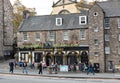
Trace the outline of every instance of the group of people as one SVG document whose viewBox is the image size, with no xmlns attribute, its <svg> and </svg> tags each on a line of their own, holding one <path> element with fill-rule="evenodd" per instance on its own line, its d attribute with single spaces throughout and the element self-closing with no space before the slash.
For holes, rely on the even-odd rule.
<svg viewBox="0 0 120 83">
<path fill-rule="evenodd" d="M 93 73 L 93 76 L 95 74 L 94 70 L 94 66 L 90 63 L 88 63 L 87 67 L 85 63 L 80 65 L 79 66 L 80 71 L 84 71 L 88 74 L 87 75 L 90 73 Z M 28 74 L 27 67 L 27 62 L 23 61 L 22 64 L 21 68 L 22 66 L 22 73 L 24 73 Z M 43 74 L 43 66 L 41 61 L 38 65 L 38 74 Z M 13 73 L 15 64 L 13 63 L 15 62 L 9 62 L 10 70 L 8 70 L 12 73 Z M 54 70 L 57 75 L 58 67 L 57 63 L 55 64 L 50 65 L 52 66 L 53 72 Z M 78 70 L 76 68 L 76 64 L 74 64 L 73 67 L 73 71 L 74 71 Z M 29 66 L 32 68 L 35 66 L 33 65 Z"/>
<path fill-rule="evenodd" d="M 82 72 L 86 72 L 88 76 L 89 73 L 93 73 L 93 76 L 95 74 L 94 69 L 94 68 L 93 64 L 89 62 L 88 64 L 84 63 L 80 63 L 78 64 L 74 63 L 73 65 L 69 65 L 69 71 L 73 71 L 76 72 L 77 70 L 81 71 Z M 78 69 L 77 68 L 78 66 Z"/>
<path fill-rule="evenodd" d="M 28 66 L 26 61 L 23 61 L 21 65 L 22 69 L 22 73 L 24 73 L 28 74 L 27 67 Z M 16 67 L 16 63 L 12 61 L 10 62 L 9 63 L 9 71 L 10 73 L 14 73 L 14 68 Z M 38 71 L 39 69 L 38 74 L 42 74 L 43 66 L 42 68 L 42 63 L 41 61 L 38 65 Z M 34 64 L 30 64 L 30 68 L 33 69 L 34 68 Z"/>
</svg>

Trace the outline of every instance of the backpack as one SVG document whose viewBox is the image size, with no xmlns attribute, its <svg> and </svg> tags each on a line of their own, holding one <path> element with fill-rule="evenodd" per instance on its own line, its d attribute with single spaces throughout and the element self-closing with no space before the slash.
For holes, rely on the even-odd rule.
<svg viewBox="0 0 120 83">
<path fill-rule="evenodd" d="M 27 67 L 27 63 L 25 61 L 23 64 L 23 67 Z"/>
</svg>

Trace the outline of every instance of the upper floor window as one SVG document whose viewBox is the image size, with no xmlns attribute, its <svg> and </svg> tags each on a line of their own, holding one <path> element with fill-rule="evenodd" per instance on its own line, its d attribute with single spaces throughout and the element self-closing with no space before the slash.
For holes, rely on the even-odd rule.
<svg viewBox="0 0 120 83">
<path fill-rule="evenodd" d="M 94 16 L 98 16 L 98 12 L 94 12 L 93 14 Z"/>
<path fill-rule="evenodd" d="M 110 54 L 110 47 L 105 47 L 105 54 Z"/>
<path fill-rule="evenodd" d="M 56 26 L 61 26 L 62 24 L 62 18 L 56 18 Z"/>
<path fill-rule="evenodd" d="M 98 27 L 94 27 L 94 32 L 98 32 Z"/>
<path fill-rule="evenodd" d="M 40 33 L 38 32 L 35 33 L 36 41 L 40 41 Z"/>
<path fill-rule="evenodd" d="M 87 19 L 86 16 L 79 16 L 79 24 L 81 25 L 85 25 L 87 23 Z"/>
<path fill-rule="evenodd" d="M 118 41 L 120 41 L 120 33 L 118 36 Z"/>
<path fill-rule="evenodd" d="M 118 18 L 118 28 L 120 28 L 120 18 Z"/>
<path fill-rule="evenodd" d="M 110 39 L 110 35 L 109 34 L 105 34 L 105 41 L 109 41 Z"/>
<path fill-rule="evenodd" d="M 120 56 L 120 47 L 118 47 L 118 53 Z"/>
<path fill-rule="evenodd" d="M 94 44 L 96 45 L 100 44 L 99 43 L 98 39 L 94 39 Z"/>
<path fill-rule="evenodd" d="M 69 40 L 69 38 L 68 31 L 63 31 L 63 40 Z"/>
<path fill-rule="evenodd" d="M 28 40 L 28 36 L 27 32 L 23 32 L 23 40 L 26 41 Z"/>
<path fill-rule="evenodd" d="M 105 18 L 104 22 L 105 28 L 106 29 L 110 29 L 110 18 Z"/>
<path fill-rule="evenodd" d="M 86 38 L 86 33 L 85 29 L 81 29 L 80 32 L 80 40 L 85 40 Z"/>
<path fill-rule="evenodd" d="M 49 39 L 50 41 L 54 41 L 55 37 L 55 31 L 51 31 L 49 32 L 50 36 L 49 34 Z"/>
</svg>

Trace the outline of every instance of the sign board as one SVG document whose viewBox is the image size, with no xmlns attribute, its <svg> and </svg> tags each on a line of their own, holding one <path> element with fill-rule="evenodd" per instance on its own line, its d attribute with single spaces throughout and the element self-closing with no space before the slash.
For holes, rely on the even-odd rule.
<svg viewBox="0 0 120 83">
<path fill-rule="evenodd" d="M 68 65 L 60 65 L 60 72 L 68 72 Z"/>
</svg>

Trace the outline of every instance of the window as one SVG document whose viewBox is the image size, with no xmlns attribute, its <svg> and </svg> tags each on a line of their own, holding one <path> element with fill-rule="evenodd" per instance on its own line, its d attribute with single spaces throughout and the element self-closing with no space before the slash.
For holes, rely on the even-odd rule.
<svg viewBox="0 0 120 83">
<path fill-rule="evenodd" d="M 119 42 L 120 40 L 120 35 L 119 33 L 118 40 Z"/>
<path fill-rule="evenodd" d="M 94 39 L 94 44 L 97 45 L 98 45 L 99 41 L 98 43 L 98 39 Z"/>
<path fill-rule="evenodd" d="M 120 46 L 118 49 L 118 53 L 120 56 Z"/>
<path fill-rule="evenodd" d="M 63 31 L 63 40 L 69 40 L 68 31 Z"/>
<path fill-rule="evenodd" d="M 40 41 L 40 33 L 38 32 L 35 33 L 36 41 Z"/>
<path fill-rule="evenodd" d="M 111 35 L 105 34 L 105 41 L 110 41 L 110 36 Z"/>
<path fill-rule="evenodd" d="M 98 27 L 94 27 L 94 32 L 98 32 Z"/>
<path fill-rule="evenodd" d="M 105 21 L 104 23 L 105 25 L 105 29 L 110 29 L 110 19 L 109 18 L 105 18 L 104 22 Z"/>
<path fill-rule="evenodd" d="M 94 16 L 98 16 L 98 12 L 94 12 L 93 14 Z"/>
<path fill-rule="evenodd" d="M 62 24 L 62 18 L 56 18 L 56 26 L 61 26 Z"/>
<path fill-rule="evenodd" d="M 110 47 L 105 47 L 105 54 L 110 54 Z"/>
<path fill-rule="evenodd" d="M 23 32 L 23 40 L 26 41 L 28 40 L 28 37 L 27 32 Z"/>
<path fill-rule="evenodd" d="M 118 18 L 118 28 L 120 28 L 120 18 Z"/>
<path fill-rule="evenodd" d="M 85 40 L 86 38 L 86 34 L 85 29 L 81 29 L 80 32 L 80 40 Z"/>
<path fill-rule="evenodd" d="M 86 16 L 80 16 L 79 19 L 79 24 L 81 25 L 85 25 L 87 22 Z"/>
<path fill-rule="evenodd" d="M 99 52 L 94 52 L 95 56 L 99 56 Z"/>
<path fill-rule="evenodd" d="M 54 41 L 55 37 L 55 32 L 54 31 L 50 31 L 49 34 L 50 34 L 49 39 L 50 41 Z"/>
<path fill-rule="evenodd" d="M 111 70 L 109 71 L 113 70 L 113 61 L 108 61 L 108 70 Z"/>
</svg>

